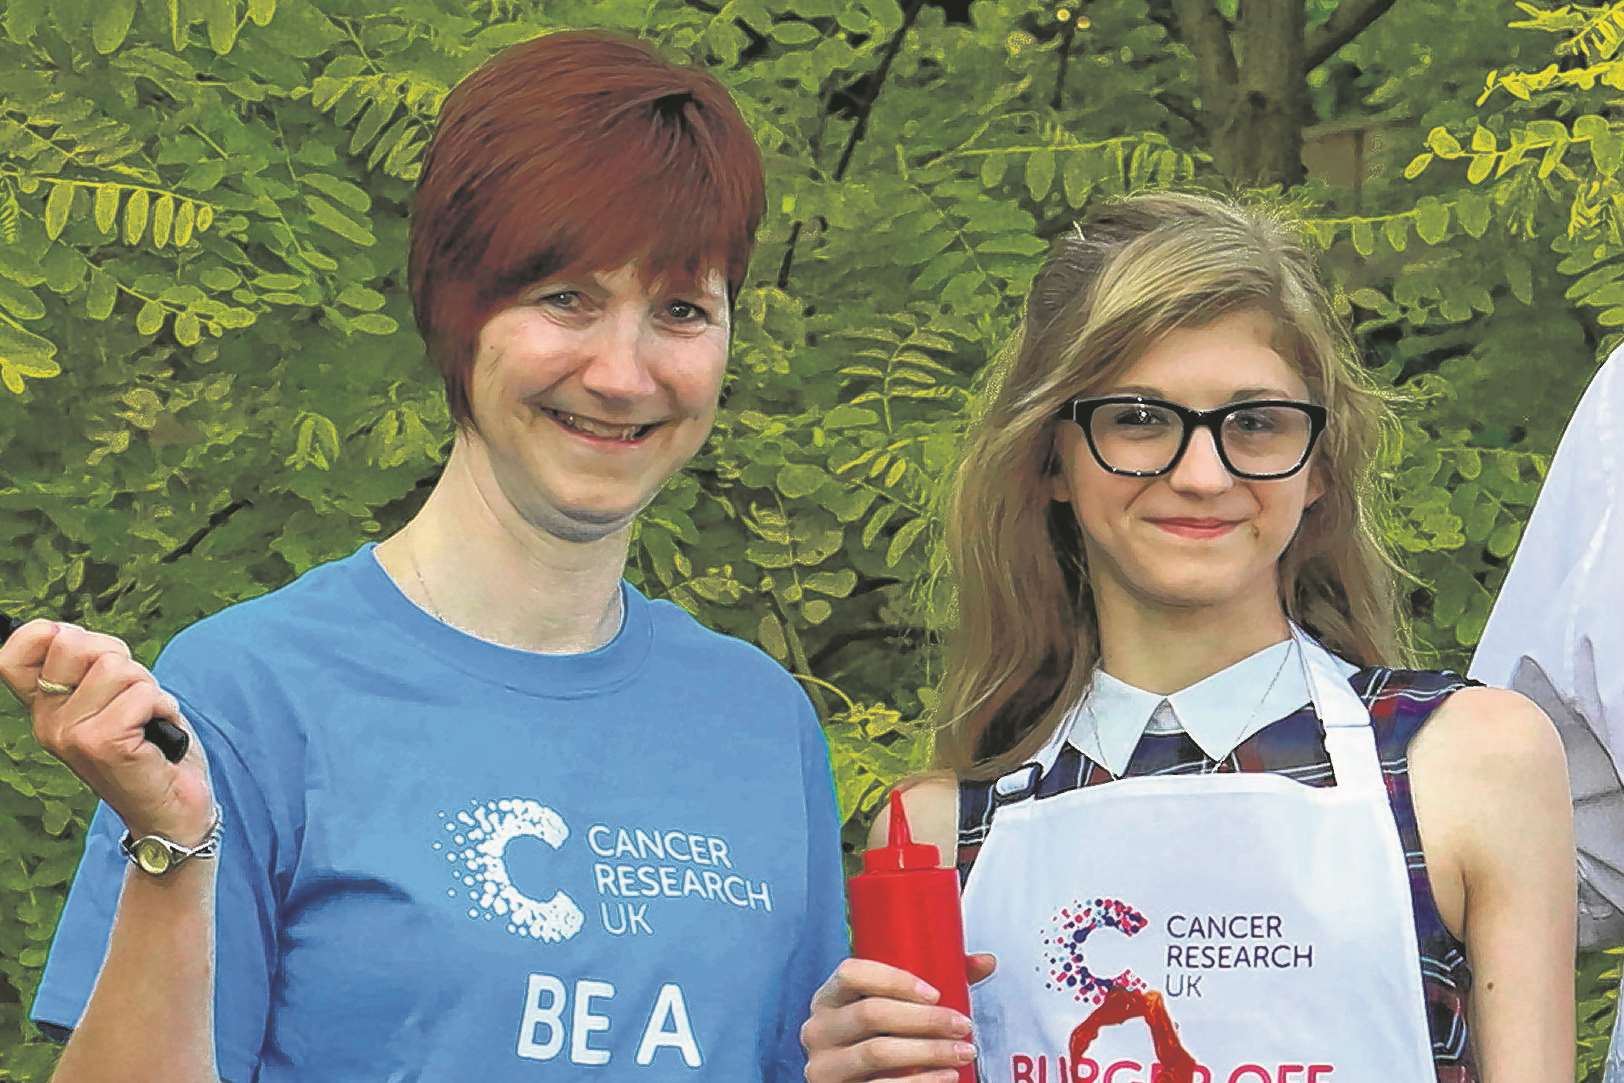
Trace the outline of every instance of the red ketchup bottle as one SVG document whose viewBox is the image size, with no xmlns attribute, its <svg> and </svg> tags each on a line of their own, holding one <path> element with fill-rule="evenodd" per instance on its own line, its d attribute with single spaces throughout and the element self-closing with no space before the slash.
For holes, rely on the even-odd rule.
<svg viewBox="0 0 1624 1083">
<path fill-rule="evenodd" d="M 937 847 L 913 841 L 899 792 L 891 792 L 888 846 L 864 852 L 864 871 L 848 881 L 854 956 L 901 968 L 924 980 L 940 992 L 940 1005 L 971 1015 L 958 876 L 954 869 L 940 867 Z M 977 1083 L 974 1063 L 959 1068 L 961 1083 Z"/>
</svg>

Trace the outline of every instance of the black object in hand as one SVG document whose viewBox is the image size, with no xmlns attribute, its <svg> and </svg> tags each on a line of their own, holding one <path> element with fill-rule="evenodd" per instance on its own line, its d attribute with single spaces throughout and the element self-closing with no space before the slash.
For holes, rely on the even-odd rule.
<svg viewBox="0 0 1624 1083">
<path fill-rule="evenodd" d="M 189 748 L 190 738 L 187 733 L 165 719 L 154 718 L 145 722 L 143 732 L 146 740 L 155 745 L 169 762 L 178 763 L 184 756 Z M 0 643 L 4 642 L 17 627 L 19 623 L 0 610 Z"/>
</svg>

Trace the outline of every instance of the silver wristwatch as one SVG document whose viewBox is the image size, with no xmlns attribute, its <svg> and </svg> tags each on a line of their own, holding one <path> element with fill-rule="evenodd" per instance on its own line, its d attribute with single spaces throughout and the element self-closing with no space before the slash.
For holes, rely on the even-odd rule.
<svg viewBox="0 0 1624 1083">
<path fill-rule="evenodd" d="M 220 808 L 216 803 L 211 825 L 203 841 L 194 847 L 185 847 L 161 835 L 149 835 L 137 839 L 127 830 L 120 844 L 121 851 L 131 863 L 149 875 L 161 877 L 191 858 L 210 859 L 217 857 L 222 831 L 222 816 Z"/>
</svg>

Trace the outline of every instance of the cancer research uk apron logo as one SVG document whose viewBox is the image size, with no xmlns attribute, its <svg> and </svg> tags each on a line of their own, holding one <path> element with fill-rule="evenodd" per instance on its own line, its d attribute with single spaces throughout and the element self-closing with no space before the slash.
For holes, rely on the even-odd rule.
<svg viewBox="0 0 1624 1083">
<path fill-rule="evenodd" d="M 659 905 L 662 900 L 695 899 L 745 911 L 773 912 L 771 884 L 739 873 L 726 838 L 678 829 L 633 827 L 595 822 L 585 828 L 583 842 L 594 854 L 591 885 L 571 885 L 583 899 L 588 890 L 597 895 L 596 920 L 607 933 L 619 936 L 655 934 Z M 545 899 L 529 896 L 518 888 L 508 862 L 508 847 L 517 839 L 535 839 L 558 851 L 570 841 L 571 829 L 556 811 L 530 798 L 505 798 L 471 803 L 465 810 L 438 813 L 446 838 L 434 841 L 434 849 L 445 853 L 453 883 L 448 897 L 466 896 L 468 919 L 501 924 L 512 936 L 556 943 L 576 937 L 588 922 L 576 896 L 561 888 Z"/>
<path fill-rule="evenodd" d="M 1042 931 L 1044 985 L 1084 1007 L 1085 1015 L 1070 1034 L 1065 1054 L 1055 1058 L 1055 1075 L 1049 1075 L 1049 1057 L 1039 1053 L 1014 1055 L 1010 1064 L 1012 1083 L 1128 1083 L 1134 1071 L 1147 1072 L 1158 1083 L 1331 1083 L 1332 1066 L 1324 1064 L 1281 1064 L 1276 1071 L 1259 1064 L 1241 1064 L 1228 1073 L 1202 1064 L 1184 1048 L 1169 1003 L 1223 995 L 1223 974 L 1239 970 L 1294 970 L 1314 967 L 1314 944 L 1291 941 L 1281 914 L 1170 915 L 1160 923 L 1166 951 L 1159 958 L 1165 969 L 1158 988 L 1127 966 L 1113 976 L 1096 972 L 1088 960 L 1089 946 L 1105 933 L 1134 939 L 1153 925 L 1150 916 L 1123 900 L 1101 897 L 1075 901 L 1057 910 Z M 1101 1030 L 1142 1019 L 1150 1031 L 1154 1053 L 1152 1066 L 1124 1060 L 1099 1061 L 1088 1055 Z"/>
</svg>

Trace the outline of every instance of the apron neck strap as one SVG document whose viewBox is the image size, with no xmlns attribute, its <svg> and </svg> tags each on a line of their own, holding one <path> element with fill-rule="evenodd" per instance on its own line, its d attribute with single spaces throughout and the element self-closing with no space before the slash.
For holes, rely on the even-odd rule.
<svg viewBox="0 0 1624 1083">
<path fill-rule="evenodd" d="M 1385 782 L 1382 776 L 1368 710 L 1341 673 L 1328 651 L 1293 621 L 1291 630 L 1315 712 L 1321 725 L 1336 784 L 1340 787 L 1385 791 Z"/>
</svg>

